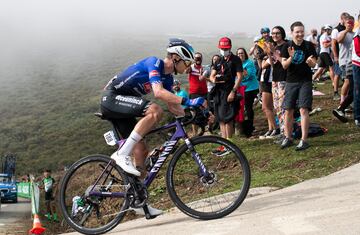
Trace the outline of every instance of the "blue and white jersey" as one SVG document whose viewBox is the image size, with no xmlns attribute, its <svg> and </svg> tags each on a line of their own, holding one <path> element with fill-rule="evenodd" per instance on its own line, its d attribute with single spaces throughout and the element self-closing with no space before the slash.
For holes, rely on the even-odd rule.
<svg viewBox="0 0 360 235">
<path fill-rule="evenodd" d="M 165 89 L 171 92 L 173 83 L 173 76 L 170 74 L 164 74 L 164 61 L 159 59 L 155 57 L 149 57 L 140 61 L 129 67 L 122 72 L 115 76 L 108 84 L 105 89 L 109 90 L 113 90 L 120 94 L 129 95 L 140 96 L 148 94 L 151 92 L 151 85 L 161 83 Z"/>
</svg>

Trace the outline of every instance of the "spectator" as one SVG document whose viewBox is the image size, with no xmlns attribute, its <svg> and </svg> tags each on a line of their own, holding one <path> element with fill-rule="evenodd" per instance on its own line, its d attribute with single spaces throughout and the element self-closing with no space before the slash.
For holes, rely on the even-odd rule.
<svg viewBox="0 0 360 235">
<path fill-rule="evenodd" d="M 173 86 L 173 90 L 175 95 L 180 96 L 178 97 L 188 98 L 188 94 L 185 90 L 181 89 L 181 84 L 179 80 L 178 79 L 174 79 Z M 182 105 L 183 109 L 184 108 L 187 107 Z"/>
<path fill-rule="evenodd" d="M 325 32 L 321 35 L 320 40 L 320 52 L 319 56 L 320 60 L 319 64 L 319 68 L 315 74 L 313 76 L 313 80 L 318 80 L 321 75 L 325 70 L 327 68 L 329 69 L 330 73 L 330 77 L 333 83 L 334 83 L 334 77 L 333 62 L 330 55 L 331 39 L 331 32 L 332 28 L 329 24 L 324 26 Z"/>
<path fill-rule="evenodd" d="M 272 54 L 274 49 L 274 45 L 270 42 L 264 42 L 264 50 L 267 55 L 263 57 L 262 64 L 262 71 L 260 79 L 261 94 L 262 100 L 262 109 L 267 119 L 268 125 L 268 131 L 263 135 L 258 138 L 262 139 L 269 138 L 273 138 L 280 134 L 280 130 L 276 126 L 275 118 L 273 110 L 274 106 L 273 103 L 272 90 L 273 68 L 274 60 Z"/>
<path fill-rule="evenodd" d="M 274 60 L 273 69 L 273 75 L 272 90 L 274 109 L 279 121 L 280 133 L 281 134 L 279 140 L 281 141 L 284 137 L 284 130 L 285 110 L 281 107 L 284 99 L 285 90 L 286 72 L 282 66 L 281 61 L 281 56 L 280 56 L 282 48 L 286 45 L 286 34 L 284 28 L 280 26 L 275 26 L 272 30 L 272 39 L 275 44 L 273 55 Z"/>
<path fill-rule="evenodd" d="M 316 29 L 312 29 L 310 33 L 306 39 L 308 41 L 312 43 L 317 50 L 318 44 L 317 35 L 317 31 Z"/>
<path fill-rule="evenodd" d="M 241 60 L 242 61 L 243 71 L 243 78 L 241 84 L 241 85 L 246 86 L 244 100 L 245 98 L 245 110 L 249 124 L 249 125 L 245 127 L 250 129 L 248 130 L 243 130 L 249 138 L 254 130 L 255 129 L 253 124 L 254 122 L 254 112 L 253 107 L 254 99 L 256 98 L 259 91 L 259 86 L 258 81 L 256 75 L 256 69 L 253 60 L 249 59 L 248 55 L 245 49 L 244 48 L 240 48 L 238 49 L 237 50 L 237 54 Z"/>
<path fill-rule="evenodd" d="M 189 97 L 190 99 L 194 99 L 199 97 L 203 97 L 205 100 L 207 97 L 207 85 L 205 77 L 202 75 L 204 70 L 202 64 L 202 54 L 198 52 L 194 54 L 194 59 L 195 63 L 191 65 L 187 71 L 185 72 L 189 73 L 188 80 L 189 78 Z M 195 136 L 197 132 L 197 128 L 196 125 L 192 124 L 192 135 Z"/>
<path fill-rule="evenodd" d="M 54 201 L 53 193 L 55 184 L 55 180 L 54 179 L 51 175 L 51 171 L 49 170 L 45 170 L 43 174 L 44 174 L 44 178 L 42 180 L 43 187 L 45 194 L 45 198 L 46 212 L 47 210 L 46 216 L 48 220 L 54 219 L 53 220 L 53 221 L 58 222 L 58 219 L 55 206 L 53 201 Z"/>
<path fill-rule="evenodd" d="M 209 117 L 208 126 L 209 124 L 209 130 L 212 131 L 213 131 L 214 125 L 215 127 L 216 119 L 214 113 L 214 100 L 213 96 L 214 94 L 214 90 L 215 84 L 210 80 L 211 68 L 217 64 L 220 60 L 220 56 L 218 55 L 213 55 L 212 59 L 211 60 L 211 64 L 208 66 L 204 66 L 204 70 L 203 75 L 206 79 L 207 81 L 208 99 Z"/>
<path fill-rule="evenodd" d="M 337 109 L 333 109 L 333 115 L 343 122 L 349 122 L 345 115 L 345 110 L 353 101 L 353 97 L 354 85 L 353 81 L 352 62 L 352 43 L 354 35 L 353 31 L 354 25 L 354 17 L 350 16 L 345 16 L 345 30 L 341 31 L 338 35 L 337 40 L 339 44 L 339 63 L 340 67 L 343 72 L 344 86 L 346 83 L 349 88 L 347 95 L 342 101 Z"/>
<path fill-rule="evenodd" d="M 360 28 L 359 26 L 355 32 L 353 40 L 352 57 L 353 70 L 354 90 L 354 113 L 355 125 L 360 128 Z M 358 25 L 360 22 L 360 14 L 358 17 Z"/>
<path fill-rule="evenodd" d="M 207 81 L 208 101 L 209 110 L 212 114 L 214 112 L 213 97 L 213 90 L 215 86 L 215 84 L 210 80 L 211 68 L 220 61 L 220 56 L 216 54 L 217 55 L 213 55 L 211 62 L 211 64 L 207 66 L 204 66 L 204 70 L 203 75 L 206 79 Z"/>
<path fill-rule="evenodd" d="M 254 39 L 254 43 L 253 48 L 252 46 L 249 52 L 249 55 L 252 56 L 253 56 L 254 63 L 256 70 L 256 76 L 258 80 L 260 80 L 261 70 L 261 58 L 263 58 L 264 54 L 264 50 L 259 46 L 260 42 L 260 41 L 262 38 L 258 36 L 257 35 Z"/>
<path fill-rule="evenodd" d="M 282 149 L 289 147 L 293 145 L 292 130 L 293 132 L 294 112 L 297 103 L 300 109 L 301 121 L 301 126 L 302 136 L 300 141 L 296 148 L 297 151 L 304 150 L 310 146 L 307 142 L 309 123 L 309 111 L 312 107 L 312 74 L 311 67 L 316 66 L 316 52 L 314 46 L 309 42 L 304 40 L 304 25 L 298 21 L 292 24 L 290 28 L 293 39 L 282 48 L 281 54 L 283 67 L 287 72 L 285 88 L 285 94 L 284 101 L 282 106 L 285 110 L 285 134 L 286 138 L 282 141 L 281 146 Z"/>
<path fill-rule="evenodd" d="M 215 116 L 219 122 L 222 137 L 231 140 L 234 130 L 233 125 L 233 121 L 235 117 L 236 108 L 235 104 L 236 92 L 241 82 L 242 78 L 242 74 L 243 70 L 241 61 L 239 57 L 232 54 L 231 49 L 232 46 L 230 38 L 224 37 L 219 40 L 218 47 L 220 51 L 221 57 L 220 62 L 214 65 L 211 69 L 211 73 L 210 78 L 213 83 L 215 83 L 214 94 Z M 220 146 L 221 147 L 217 149 L 212 153 L 219 156 L 227 155 L 230 152 L 224 146 Z"/>
<path fill-rule="evenodd" d="M 342 71 L 339 65 L 339 49 L 338 40 L 337 42 L 338 35 L 341 31 L 345 30 L 344 22 L 346 16 L 349 16 L 349 14 L 345 12 L 343 12 L 340 16 L 340 21 L 338 25 L 336 26 L 332 32 L 331 37 L 332 38 L 331 47 L 333 55 L 334 61 L 334 78 L 333 82 L 334 94 L 333 100 L 341 100 L 341 98 L 338 93 L 339 81 L 340 76 L 342 75 Z M 343 94 L 346 90 L 346 84 L 344 87 L 344 84 L 341 93 Z"/>
</svg>

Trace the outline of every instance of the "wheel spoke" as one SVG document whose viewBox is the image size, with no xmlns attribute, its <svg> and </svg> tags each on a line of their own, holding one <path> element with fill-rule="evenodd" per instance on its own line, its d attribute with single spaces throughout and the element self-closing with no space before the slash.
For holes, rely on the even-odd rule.
<svg viewBox="0 0 360 235">
<path fill-rule="evenodd" d="M 64 177 L 60 190 L 60 201 L 61 207 L 64 217 L 68 224 L 76 230 L 82 233 L 98 233 L 92 231 L 98 231 L 102 229 L 105 231 L 116 226 L 125 215 L 128 206 L 128 202 L 126 198 L 112 197 L 94 196 L 94 193 L 122 193 L 126 196 L 126 191 L 128 187 L 128 181 L 127 176 L 122 173 L 118 167 L 110 167 L 104 172 L 105 167 L 109 164 L 110 158 L 100 155 L 94 155 L 80 160 L 71 167 Z M 97 181 L 98 183 L 94 185 Z"/>
<path fill-rule="evenodd" d="M 244 199 L 248 191 L 250 180 L 250 170 L 246 158 L 236 146 L 228 144 L 232 146 L 224 146 L 230 151 L 226 154 L 222 153 L 217 155 L 212 154 L 211 151 L 219 148 L 224 145 L 224 142 L 218 142 L 219 137 L 209 136 L 195 138 L 192 142 L 195 150 L 199 155 L 209 174 L 206 178 L 199 172 L 200 170 L 188 149 L 179 149 L 179 153 L 173 157 L 171 164 L 174 164 L 169 176 L 172 184 L 168 184 L 170 196 L 177 201 L 176 205 L 188 214 L 197 218 L 217 218 L 226 215 L 238 207 Z M 241 194 L 240 190 L 244 191 Z"/>
</svg>

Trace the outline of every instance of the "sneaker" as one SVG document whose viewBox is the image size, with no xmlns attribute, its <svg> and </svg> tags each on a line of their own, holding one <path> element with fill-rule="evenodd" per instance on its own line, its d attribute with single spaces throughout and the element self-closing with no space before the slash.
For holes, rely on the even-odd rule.
<svg viewBox="0 0 360 235">
<path fill-rule="evenodd" d="M 336 101 L 340 100 L 341 97 L 340 96 L 338 93 L 334 93 L 333 98 L 334 101 Z"/>
<path fill-rule="evenodd" d="M 118 155 L 118 151 L 117 151 L 111 155 L 111 158 L 115 160 L 115 161 L 124 171 L 128 173 L 136 176 L 140 176 L 141 174 L 134 166 L 131 160 L 131 158 L 130 156 L 122 155 Z"/>
<path fill-rule="evenodd" d="M 280 145 L 286 137 L 285 136 L 284 134 L 279 134 L 281 135 L 276 136 L 274 142 L 275 144 L 279 144 Z"/>
<path fill-rule="evenodd" d="M 280 129 L 279 128 L 274 130 L 269 134 L 271 135 L 266 136 L 266 139 L 273 139 L 279 135 L 280 135 Z"/>
<path fill-rule="evenodd" d="M 338 109 L 334 109 L 333 111 L 333 115 L 337 118 L 342 122 L 344 123 L 348 122 L 348 118 L 346 118 L 345 114 L 342 110 Z"/>
<path fill-rule="evenodd" d="M 293 145 L 293 140 L 290 139 L 286 137 L 287 138 L 284 138 L 281 144 L 281 149 L 284 149 Z"/>
<path fill-rule="evenodd" d="M 350 105 L 350 107 L 345 109 L 345 111 L 344 109 L 345 113 L 353 113 L 353 109 Z"/>
<path fill-rule="evenodd" d="M 223 150 L 219 152 L 216 154 L 214 155 L 219 156 L 223 156 L 227 155 L 231 153 L 231 151 L 223 146 Z"/>
<path fill-rule="evenodd" d="M 310 145 L 306 142 L 302 140 L 301 139 L 299 143 L 296 147 L 295 150 L 297 151 L 301 151 L 306 149 L 310 147 Z"/>
<path fill-rule="evenodd" d="M 274 130 L 269 130 L 263 135 L 259 136 L 259 139 L 266 139 L 268 135 L 269 136 L 270 136 Z"/>
<path fill-rule="evenodd" d="M 164 213 L 163 211 L 152 207 L 149 205 L 147 205 L 149 212 L 152 217 L 155 217 Z M 145 212 L 143 208 L 129 208 L 134 211 L 135 211 L 135 213 L 139 215 L 143 215 L 144 217 L 145 213 Z"/>
</svg>

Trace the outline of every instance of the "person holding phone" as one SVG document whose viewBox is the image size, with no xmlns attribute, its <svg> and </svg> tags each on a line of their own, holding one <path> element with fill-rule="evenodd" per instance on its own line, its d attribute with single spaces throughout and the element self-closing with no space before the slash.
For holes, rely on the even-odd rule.
<svg viewBox="0 0 360 235">
<path fill-rule="evenodd" d="M 233 122 L 236 114 L 236 104 L 237 90 L 242 80 L 243 74 L 243 70 L 242 63 L 239 57 L 233 54 L 231 51 L 232 46 L 231 39 L 227 37 L 222 37 L 219 41 L 218 46 L 221 57 L 219 62 L 212 66 L 211 70 L 210 79 L 215 84 L 214 91 L 214 106 L 215 116 L 219 122 L 222 137 L 231 140 L 234 130 Z M 230 153 L 231 152 L 222 146 L 212 152 L 218 156 L 222 156 Z"/>
</svg>

